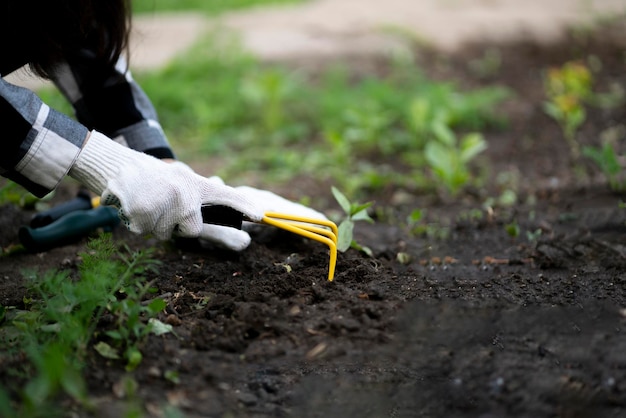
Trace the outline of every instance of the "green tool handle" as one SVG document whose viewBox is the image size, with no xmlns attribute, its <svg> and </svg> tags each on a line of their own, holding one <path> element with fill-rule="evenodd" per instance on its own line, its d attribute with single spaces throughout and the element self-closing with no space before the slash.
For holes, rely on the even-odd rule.
<svg viewBox="0 0 626 418">
<path fill-rule="evenodd" d="M 80 210 L 71 212 L 61 217 L 49 225 L 39 228 L 34 228 L 27 226 L 22 226 L 18 233 L 20 241 L 27 250 L 33 252 L 42 252 L 57 247 L 72 243 L 78 240 L 99 228 L 111 228 L 115 226 L 120 222 L 117 209 L 109 206 L 100 206 L 91 210 Z"/>
<path fill-rule="evenodd" d="M 31 220 L 30 225 L 33 228 L 40 228 L 50 224 L 67 214 L 74 211 L 91 209 L 94 207 L 93 200 L 88 192 L 84 190 L 78 192 L 76 197 L 68 201 L 62 203 L 47 210 L 35 214 Z"/>
</svg>

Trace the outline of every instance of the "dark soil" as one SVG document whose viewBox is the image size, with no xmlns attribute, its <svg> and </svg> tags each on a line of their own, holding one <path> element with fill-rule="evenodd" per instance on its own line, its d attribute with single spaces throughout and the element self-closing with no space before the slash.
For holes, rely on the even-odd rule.
<svg viewBox="0 0 626 418">
<path fill-rule="evenodd" d="M 502 108 L 509 126 L 485 132 L 490 146 L 483 161 L 491 179 L 481 190 L 468 190 L 458 200 L 434 199 L 390 187 L 370 198 L 377 201 L 377 224 L 357 226 L 356 240 L 374 250 L 371 258 L 353 250 L 339 255 L 335 282 L 326 282 L 328 253 L 321 245 L 275 230 L 267 230 L 243 253 L 187 250 L 131 236 L 127 231 L 115 230 L 114 237 L 134 248 L 156 245 L 162 266 L 153 279 L 168 305 L 161 319 L 175 325 L 176 335 L 151 336 L 143 348 L 145 359 L 134 373 L 140 400 L 148 416 L 158 416 L 165 404 L 175 405 L 191 417 L 255 416 L 334 417 L 369 417 L 450 416 L 597 417 L 626 415 L 626 224 L 626 212 L 618 206 L 623 196 L 610 191 L 605 180 L 591 164 L 573 171 L 568 149 L 558 126 L 542 112 L 542 75 L 547 67 L 593 56 L 602 64 L 595 75 L 596 90 L 606 91 L 613 85 L 626 89 L 626 55 L 625 26 L 618 22 L 595 34 L 580 34 L 558 44 L 469 45 L 461 55 L 451 56 L 421 51 L 419 61 L 433 78 L 456 80 L 467 88 L 496 83 L 508 86 L 516 93 Z M 21 272 L 26 265 L 45 269 L 74 267 L 86 241 L 37 255 L 17 254 L 0 258 L 0 304 L 20 306 L 25 290 Z M 87 367 L 86 376 L 101 417 L 120 417 L 127 403 L 114 388 L 124 376 L 123 364 L 108 363 L 94 355 Z M 602 131 L 625 125 L 626 106 L 608 109 L 591 108 L 578 138 L 584 144 L 599 145 Z M 471 211 L 504 188 L 495 176 L 508 171 L 518 192 L 519 204 L 470 216 Z M 27 223 L 32 213 L 7 206 L 0 207 L 1 246 L 17 243 L 17 226 Z M 411 234 L 403 221 L 414 208 L 427 208 L 434 232 L 447 230 L 448 238 Z M 481 77 L 468 69 L 471 61 L 482 56 L 488 47 L 498 47 L 503 63 L 496 73 Z M 356 60 L 355 67 L 385 70 L 385 62 Z M 181 382 L 175 385 L 163 377 L 165 371 L 177 371 Z M 518 223 L 521 235 L 511 238 L 504 225 Z M 398 252 L 410 255 L 409 263 L 399 263 Z M 625 135 L 622 130 L 618 138 L 623 147 Z M 529 239 L 526 232 L 542 231 Z M 197 302 L 208 296 L 205 306 Z"/>
</svg>

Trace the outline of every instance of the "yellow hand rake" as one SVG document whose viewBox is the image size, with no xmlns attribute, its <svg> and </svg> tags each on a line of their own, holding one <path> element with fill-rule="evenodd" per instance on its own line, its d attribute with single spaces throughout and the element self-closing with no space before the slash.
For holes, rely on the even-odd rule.
<svg viewBox="0 0 626 418">
<path fill-rule="evenodd" d="M 329 247 L 330 255 L 328 280 L 333 281 L 337 257 L 337 243 L 338 229 L 335 223 L 327 220 L 323 220 L 273 212 L 266 212 L 262 220 L 263 223 L 271 225 L 322 243 Z M 326 229 L 321 227 L 326 227 L 331 229 Z"/>
</svg>

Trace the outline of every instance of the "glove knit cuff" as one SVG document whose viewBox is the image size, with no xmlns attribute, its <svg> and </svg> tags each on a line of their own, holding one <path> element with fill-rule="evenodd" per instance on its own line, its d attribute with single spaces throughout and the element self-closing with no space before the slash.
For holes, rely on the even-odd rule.
<svg viewBox="0 0 626 418">
<path fill-rule="evenodd" d="M 69 175 L 81 183 L 90 190 L 96 194 L 101 195 L 107 187 L 108 182 L 117 176 L 120 170 L 127 164 L 138 163 L 144 158 L 154 158 L 133 150 L 117 143 L 106 136 L 96 131 L 92 131 L 90 137 L 78 156 L 74 164 L 70 170 Z"/>
</svg>

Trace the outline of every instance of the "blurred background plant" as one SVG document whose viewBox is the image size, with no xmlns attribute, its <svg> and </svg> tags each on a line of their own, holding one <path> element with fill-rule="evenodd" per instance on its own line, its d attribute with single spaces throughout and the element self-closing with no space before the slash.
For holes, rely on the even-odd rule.
<svg viewBox="0 0 626 418">
<path fill-rule="evenodd" d="M 584 63 L 577 61 L 570 61 L 559 67 L 553 67 L 547 70 L 544 82 L 544 88 L 547 99 L 544 103 L 544 111 L 558 123 L 569 146 L 572 159 L 577 161 L 581 155 L 580 146 L 576 138 L 577 131 L 584 122 L 586 117 L 585 103 L 592 95 L 592 88 L 593 78 L 591 72 Z"/>
</svg>

